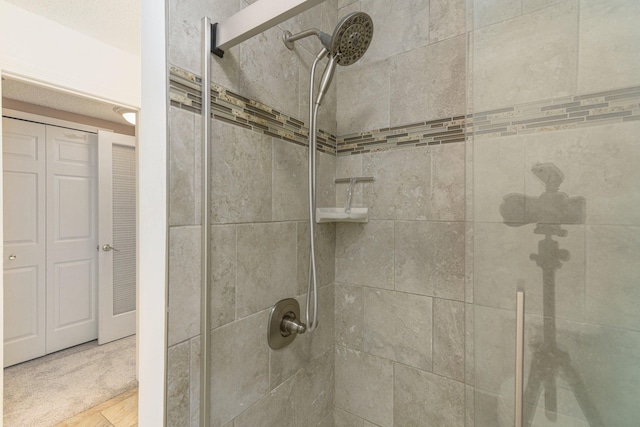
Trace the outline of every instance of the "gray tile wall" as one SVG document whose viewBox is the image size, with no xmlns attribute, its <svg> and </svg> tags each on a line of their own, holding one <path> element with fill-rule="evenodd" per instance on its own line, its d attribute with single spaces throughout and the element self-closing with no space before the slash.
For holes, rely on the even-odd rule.
<svg viewBox="0 0 640 427">
<path fill-rule="evenodd" d="M 464 211 L 464 148 L 460 143 L 433 147 L 418 147 L 337 158 L 337 173 L 374 176 L 375 181 L 362 183 L 354 203 L 370 208 L 370 218 L 367 224 L 338 224 L 336 230 L 336 282 L 335 293 L 336 325 L 336 425 L 363 425 L 394 426 L 417 425 L 464 426 L 465 402 L 465 234 Z M 336 202 L 340 205 L 343 196 L 338 189 Z"/>
<path fill-rule="evenodd" d="M 354 205 L 370 207 L 371 219 L 367 225 L 340 224 L 336 240 L 336 372 L 344 372 L 348 379 L 336 381 L 335 425 L 450 425 L 483 426 L 512 425 L 514 306 L 515 290 L 520 286 L 527 291 L 527 373 L 542 335 L 542 314 L 549 297 L 541 292 L 541 270 L 530 258 L 542 236 L 534 235 L 532 226 L 508 227 L 499 210 L 505 196 L 514 192 L 538 197 L 544 188 L 530 170 L 537 163 L 554 163 L 565 175 L 560 191 L 585 198 L 587 206 L 585 224 L 564 226 L 569 235 L 557 239 L 570 256 L 556 273 L 556 316 L 558 341 L 584 382 L 586 395 L 605 424 L 631 426 L 640 415 L 624 390 L 639 394 L 640 380 L 621 371 L 637 372 L 638 318 L 633 307 L 639 303 L 637 262 L 640 201 L 637 196 L 639 129 L 627 108 L 637 108 L 637 102 L 618 88 L 634 94 L 640 79 L 640 27 L 631 23 L 640 16 L 637 2 L 630 0 L 507 0 L 472 2 L 455 2 L 429 1 L 427 11 L 409 1 L 394 2 L 392 12 L 378 0 L 340 1 L 340 15 L 355 10 L 390 16 L 378 28 L 395 33 L 371 45 L 380 48 L 352 67 L 341 69 L 338 78 L 338 141 L 354 145 L 360 134 L 364 147 L 338 155 L 336 175 L 340 177 L 374 175 L 376 182 L 356 185 Z M 368 140 L 406 131 L 401 125 L 490 110 L 495 123 L 486 122 L 486 117 L 473 117 L 475 135 L 467 143 L 377 152 Z M 572 388 L 558 379 L 558 424 L 587 425 Z M 545 105 L 537 122 L 502 123 L 513 115 L 526 120 L 534 105 L 553 99 L 553 104 L 574 103 L 565 107 Z M 542 123 L 564 113 L 575 123 Z M 397 41 L 416 28 L 422 33 L 405 44 Z M 337 206 L 343 204 L 345 185 L 336 186 Z M 510 211 L 512 220 L 523 222 L 527 211 Z M 538 408 L 534 424 L 546 425 L 544 411 Z M 432 300 L 428 308 L 417 309 L 423 297 Z M 387 28 L 399 24 L 395 17 L 405 16 L 401 30 Z M 422 322 L 426 312 L 431 316 L 430 328 Z M 390 374 L 393 386 L 381 387 Z M 577 118 L 597 114 L 576 125 Z M 402 312 L 395 308 L 405 299 Z"/>
<path fill-rule="evenodd" d="M 309 251 L 306 164 L 307 149 L 289 142 L 218 120 L 212 120 L 213 154 L 211 193 L 211 249 L 214 261 L 211 270 L 210 284 L 212 323 L 210 334 L 211 352 L 211 425 L 216 427 L 265 425 L 310 426 L 328 426 L 333 424 L 334 377 L 334 329 L 335 225 L 319 225 L 317 232 L 320 292 L 320 324 L 313 334 L 299 337 L 292 346 L 276 352 L 267 346 L 266 330 L 269 307 L 282 298 L 296 297 L 305 308 Z M 167 426 L 199 426 L 200 342 L 200 130 L 201 116 L 189 110 L 170 107 L 169 292 Z M 280 40 L 282 29 L 296 31 L 308 26 L 319 26 L 328 31 L 336 24 L 338 3 L 334 0 L 323 4 L 226 52 L 224 59 L 211 56 L 213 82 L 245 97 L 258 101 L 307 123 L 309 67 L 320 45 L 309 39 L 297 44 L 294 51 L 288 51 Z M 249 4 L 240 0 L 227 1 L 171 0 L 169 4 L 169 65 L 200 75 L 200 17 L 207 15 L 215 22 L 233 14 Z M 325 205 L 333 204 L 335 197 L 335 156 L 318 152 L 318 201 Z M 318 125 L 323 131 L 336 134 L 336 103 L 334 86 L 323 106 Z"/>
<path fill-rule="evenodd" d="M 365 224 L 338 224 L 336 230 L 336 325 L 336 409 L 334 413 L 336 426 L 396 426 L 423 425 L 463 427 L 465 412 L 465 147 L 460 142 L 433 146 L 423 146 L 337 157 L 336 177 L 373 176 L 375 181 L 356 184 L 353 206 L 369 207 L 369 222 Z M 340 68 L 338 76 L 338 136 L 465 114 L 466 100 L 465 85 L 466 49 L 465 2 L 360 0 L 340 3 L 339 16 L 355 10 L 370 13 L 376 26 L 372 45 L 361 61 L 348 68 Z M 336 205 L 342 206 L 347 185 L 339 184 L 336 188 Z"/>
<path fill-rule="evenodd" d="M 473 316 L 467 316 L 467 353 L 475 362 L 466 361 L 467 382 L 476 384 L 468 393 L 467 408 L 472 400 L 476 427 L 513 424 L 513 355 L 515 293 L 520 287 L 527 292 L 525 376 L 539 377 L 541 372 L 553 372 L 555 359 L 543 350 L 543 315 L 555 303 L 555 337 L 566 365 L 557 372 L 557 408 L 545 412 L 545 399 L 525 402 L 534 414 L 533 425 L 549 425 L 549 419 L 557 416 L 556 425 L 601 425 L 634 426 L 640 416 L 640 411 L 629 396 L 640 394 L 637 350 L 640 345 L 638 305 L 640 199 L 637 186 L 640 160 L 638 121 L 616 118 L 626 107 L 639 104 L 613 91 L 640 84 L 640 27 L 631 23 L 640 17 L 639 3 L 632 0 L 507 0 L 475 3 L 470 67 L 473 110 L 500 109 L 522 102 L 521 112 L 544 98 L 555 97 L 565 103 L 580 101 L 561 111 L 552 106 L 544 107 L 549 116 L 567 113 L 569 118 L 602 114 L 603 121 L 596 124 L 591 116 L 577 126 L 537 124 L 544 129 L 511 136 L 473 136 L 472 163 L 467 165 L 469 201 L 468 219 L 473 219 L 473 237 L 467 240 L 468 256 L 473 256 Z M 503 205 L 505 195 L 522 194 L 536 199 L 546 190 L 543 182 L 531 171 L 536 164 L 552 164 L 563 173 L 559 191 L 585 200 L 585 219 L 578 224 L 563 224 L 568 235 L 552 237 L 564 253 L 553 278 L 555 297 L 543 291 L 542 270 L 529 256 L 540 253 L 539 243 L 545 235 L 534 234 L 534 224 L 527 224 L 534 202 L 528 201 L 525 209 Z M 543 265 L 558 261 L 554 256 L 537 260 Z M 558 213 L 552 203 L 544 204 L 547 213 Z M 587 101 L 594 106 L 592 113 L 585 113 Z M 509 226 L 504 223 L 504 212 L 514 223 Z M 568 379 L 567 372 L 576 374 L 580 380 Z M 539 361 L 539 369 L 532 370 L 534 360 Z M 603 105 L 609 100 L 617 105 Z"/>
<path fill-rule="evenodd" d="M 506 227 L 498 209 L 505 195 L 516 192 L 538 197 L 543 188 L 529 169 L 537 162 L 554 162 L 566 175 L 561 190 L 587 200 L 586 224 L 566 226 L 569 234 L 559 242 L 571 255 L 556 274 L 558 335 L 607 424 L 625 426 L 639 417 L 632 398 L 639 393 L 640 378 L 633 374 L 640 352 L 636 258 L 640 247 L 638 121 L 617 120 L 563 131 L 560 123 L 547 133 L 514 124 L 519 135 L 487 135 L 462 142 L 336 157 L 320 154 L 319 205 L 343 205 L 346 185 L 332 183 L 335 177 L 373 175 L 376 181 L 357 185 L 353 205 L 370 207 L 370 223 L 319 227 L 321 328 L 281 352 L 268 351 L 261 329 L 269 306 L 283 296 L 296 296 L 303 307 L 309 246 L 303 196 L 306 188 L 305 149 L 283 140 L 214 121 L 215 138 L 229 143 L 216 147 L 212 248 L 218 261 L 212 275 L 213 340 L 221 349 L 212 362 L 222 374 L 213 378 L 215 388 L 229 393 L 211 402 L 217 426 L 265 424 L 339 426 L 493 426 L 512 423 L 513 298 L 518 285 L 528 291 L 527 335 L 532 346 L 540 339 L 544 301 L 540 286 L 540 270 L 529 258 L 539 240 L 530 227 Z M 632 0 L 543 0 L 441 1 L 331 0 L 230 51 L 223 60 L 211 57 L 216 83 L 307 122 L 309 68 L 318 47 L 311 38 L 298 43 L 294 53 L 282 48 L 278 32 L 319 26 L 330 31 L 338 17 L 359 9 L 372 15 L 377 29 L 372 46 L 359 63 L 340 69 L 320 119 L 320 127 L 339 136 L 519 105 L 526 117 L 528 103 L 640 85 L 639 4 Z M 170 182 L 170 277 L 168 421 L 176 425 L 197 425 L 199 354 L 199 244 L 199 115 L 172 108 Z M 218 21 L 254 1 L 170 1 L 170 63 L 199 75 L 199 18 L 206 14 Z M 580 412 L 568 387 L 559 384 L 559 423 L 578 424 Z M 639 107 L 617 98 L 606 114 Z M 241 338 L 229 331 L 246 330 Z M 313 402 L 299 397 L 311 392 Z M 534 351 L 528 348 L 527 367 Z"/>
</svg>

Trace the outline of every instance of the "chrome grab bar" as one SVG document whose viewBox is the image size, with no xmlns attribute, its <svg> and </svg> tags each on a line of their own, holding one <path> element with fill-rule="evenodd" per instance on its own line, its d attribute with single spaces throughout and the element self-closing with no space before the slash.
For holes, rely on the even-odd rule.
<svg viewBox="0 0 640 427">
<path fill-rule="evenodd" d="M 524 334 L 525 320 L 524 316 L 525 312 L 525 295 L 524 291 L 518 291 L 516 297 L 516 341 L 515 372 L 514 425 L 516 427 L 523 427 L 523 397 L 524 375 Z"/>
</svg>

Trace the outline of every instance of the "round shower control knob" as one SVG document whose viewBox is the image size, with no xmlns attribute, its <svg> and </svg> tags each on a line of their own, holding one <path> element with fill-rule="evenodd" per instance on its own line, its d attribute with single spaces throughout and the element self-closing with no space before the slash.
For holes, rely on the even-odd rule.
<svg viewBox="0 0 640 427">
<path fill-rule="evenodd" d="M 271 348 L 275 350 L 283 348 L 289 345 L 295 338 L 299 334 L 306 332 L 306 325 L 300 322 L 300 309 L 298 301 L 292 298 L 280 300 L 271 308 L 267 333 L 268 343 Z"/>
</svg>

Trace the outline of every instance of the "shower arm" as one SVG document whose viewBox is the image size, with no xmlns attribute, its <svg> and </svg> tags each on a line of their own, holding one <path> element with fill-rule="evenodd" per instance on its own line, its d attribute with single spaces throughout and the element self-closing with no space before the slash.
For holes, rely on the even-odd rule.
<svg viewBox="0 0 640 427">
<path fill-rule="evenodd" d="M 283 41 L 286 46 L 289 50 L 293 50 L 294 46 L 294 42 L 301 39 L 312 36 L 316 35 L 324 47 L 328 50 L 330 50 L 332 36 L 323 32 L 320 29 L 312 28 L 301 32 L 294 35 L 289 31 L 285 31 L 283 34 Z"/>
</svg>

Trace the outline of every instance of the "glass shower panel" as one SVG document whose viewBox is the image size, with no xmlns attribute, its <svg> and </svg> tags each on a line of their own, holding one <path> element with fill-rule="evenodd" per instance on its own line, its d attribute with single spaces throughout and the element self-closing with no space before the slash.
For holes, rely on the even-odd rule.
<svg viewBox="0 0 640 427">
<path fill-rule="evenodd" d="M 469 426 L 514 426 L 515 383 L 516 291 L 525 291 L 523 426 L 636 426 L 640 417 L 640 284 L 640 192 L 637 184 L 640 180 L 640 49 L 639 4 L 634 0 L 549 2 L 525 2 L 512 10 L 490 2 L 474 8 L 469 84 L 473 94 L 473 150 L 469 167 L 472 201 L 469 211 L 473 226 L 473 313 L 467 326 L 473 333 L 474 362 L 467 367 L 474 380 L 474 392 L 467 402 L 472 411 Z"/>
</svg>

